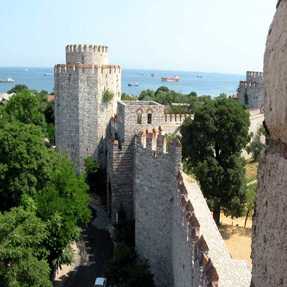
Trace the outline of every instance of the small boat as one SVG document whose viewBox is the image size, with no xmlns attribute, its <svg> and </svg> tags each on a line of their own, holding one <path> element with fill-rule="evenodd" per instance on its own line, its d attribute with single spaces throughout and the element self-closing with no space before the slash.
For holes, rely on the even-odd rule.
<svg viewBox="0 0 287 287">
<path fill-rule="evenodd" d="M 156 75 L 153 73 L 151 73 L 151 77 L 154 77 Z"/>
<path fill-rule="evenodd" d="M 52 76 L 52 73 L 44 73 L 44 76 Z"/>
<path fill-rule="evenodd" d="M 163 82 L 177 82 L 181 79 L 180 78 L 179 76 L 176 76 L 172 77 L 162 77 L 161 80 Z"/>
<path fill-rule="evenodd" d="M 137 82 L 132 82 L 127 84 L 129 85 L 127 86 L 132 87 L 138 87 L 139 85 L 139 83 Z"/>
<path fill-rule="evenodd" d="M 15 80 L 11 78 L 6 78 L 8 79 L 0 79 L 0 83 L 14 83 L 15 81 Z"/>
<path fill-rule="evenodd" d="M 203 76 L 201 75 L 196 75 L 197 78 L 203 78 Z"/>
</svg>

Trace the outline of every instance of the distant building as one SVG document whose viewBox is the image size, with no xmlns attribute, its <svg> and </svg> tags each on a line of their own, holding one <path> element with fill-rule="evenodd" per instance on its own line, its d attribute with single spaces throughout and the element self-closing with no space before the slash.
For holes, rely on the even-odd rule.
<svg viewBox="0 0 287 287">
<path fill-rule="evenodd" d="M 244 81 L 240 81 L 239 87 L 238 90 L 238 96 L 240 103 L 251 109 L 262 109 L 264 105 L 264 82 L 263 73 L 261 72 L 256 72 L 248 71 L 246 74 L 246 80 Z"/>
<path fill-rule="evenodd" d="M 6 93 L 0 93 L 0 102 L 1 104 L 9 100 L 14 94 L 15 93 L 10 94 Z"/>
</svg>

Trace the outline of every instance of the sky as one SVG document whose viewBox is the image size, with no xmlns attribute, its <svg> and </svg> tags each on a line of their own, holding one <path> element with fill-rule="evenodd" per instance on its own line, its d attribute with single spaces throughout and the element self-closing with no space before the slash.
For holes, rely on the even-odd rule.
<svg viewBox="0 0 287 287">
<path fill-rule="evenodd" d="M 65 45 L 83 43 L 90 44 L 104 44 L 109 46 L 110 63 L 115 64 L 121 64 L 124 68 L 174 70 L 231 73 L 238 73 L 242 74 L 247 70 L 262 70 L 265 45 L 267 33 L 273 17 L 277 0 L 0 0 L 0 67 L 8 66 L 51 67 L 58 63 L 65 63 Z"/>
</svg>

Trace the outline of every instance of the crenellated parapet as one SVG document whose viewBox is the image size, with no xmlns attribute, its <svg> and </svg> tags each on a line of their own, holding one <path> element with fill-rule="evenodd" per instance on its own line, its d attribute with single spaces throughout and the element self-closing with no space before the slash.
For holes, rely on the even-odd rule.
<svg viewBox="0 0 287 287">
<path fill-rule="evenodd" d="M 88 72 L 96 74 L 96 73 L 100 73 L 102 74 L 107 72 L 111 74 L 113 73 L 117 74 L 121 74 L 121 69 L 120 65 L 106 65 L 86 64 L 59 64 L 54 67 L 54 73 L 57 74 L 67 73 L 76 72 L 84 72 L 82 73 Z"/>
<path fill-rule="evenodd" d="M 219 276 L 217 271 L 209 254 L 209 247 L 202 232 L 200 227 L 200 223 L 195 212 L 195 209 L 192 203 L 188 197 L 188 193 L 184 184 L 183 178 L 181 173 L 179 173 L 177 178 L 178 190 L 180 202 L 179 208 L 181 209 L 181 214 L 183 221 L 183 226 L 186 226 L 186 231 L 187 235 L 186 240 L 191 241 L 194 251 L 194 266 L 192 266 L 193 272 L 198 273 L 199 283 L 198 281 L 198 286 L 210 286 L 217 287 L 219 283 Z"/>
<path fill-rule="evenodd" d="M 182 149 L 180 141 L 176 138 L 169 140 L 169 138 L 167 134 L 162 134 L 161 128 L 159 127 L 158 129 L 146 130 L 144 132 L 140 132 L 136 137 L 135 139 L 136 143 L 136 150 L 141 149 L 142 152 L 146 152 L 147 155 L 152 155 L 150 156 L 157 157 L 167 155 L 179 156 L 181 159 L 181 151 Z"/>
<path fill-rule="evenodd" d="M 108 48 L 107 46 L 99 45 L 93 45 L 89 44 L 91 45 L 67 45 L 66 48 L 66 63 L 69 64 L 78 64 L 76 63 L 85 64 L 94 64 L 103 65 L 108 64 Z"/>
<path fill-rule="evenodd" d="M 182 124 L 185 120 L 186 119 L 191 117 L 191 114 L 175 114 L 167 113 L 169 114 L 165 114 L 165 123 L 170 123 L 175 124 L 173 123 Z"/>
<path fill-rule="evenodd" d="M 258 82 L 259 82 L 263 80 L 264 76 L 263 72 L 251 71 L 247 71 L 246 76 L 247 81 Z"/>
</svg>

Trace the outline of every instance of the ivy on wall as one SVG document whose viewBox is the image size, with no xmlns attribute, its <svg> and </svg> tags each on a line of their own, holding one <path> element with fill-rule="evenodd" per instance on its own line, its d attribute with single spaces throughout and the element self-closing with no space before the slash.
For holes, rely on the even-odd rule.
<svg viewBox="0 0 287 287">
<path fill-rule="evenodd" d="M 103 95 L 102 99 L 103 103 L 108 103 L 113 99 L 114 95 L 114 93 L 109 90 L 105 90 L 103 93 Z"/>
</svg>

